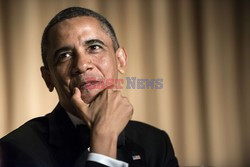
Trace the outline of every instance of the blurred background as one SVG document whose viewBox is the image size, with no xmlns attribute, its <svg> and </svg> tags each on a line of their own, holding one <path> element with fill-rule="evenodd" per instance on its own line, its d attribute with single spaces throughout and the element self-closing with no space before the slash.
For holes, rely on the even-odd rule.
<svg viewBox="0 0 250 167">
<path fill-rule="evenodd" d="M 126 89 L 126 84 L 122 91 L 129 98 L 135 109 L 133 119 L 142 121 L 158 127 L 166 131 L 169 135 L 172 141 L 181 166 L 199 166 L 203 165 L 216 166 L 245 166 L 250 165 L 250 72 L 250 0 L 242 0 L 7 0 L 0 0 L 0 7 L 0 138 L 32 118 L 44 115 L 52 110 L 58 101 L 56 92 L 49 93 L 41 77 L 39 68 L 42 65 L 40 47 L 42 33 L 49 20 L 58 12 L 67 7 L 78 6 L 89 8 L 102 14 L 111 22 L 115 29 L 121 45 L 126 48 L 129 58 L 129 65 L 127 73 L 121 78 L 134 77 L 138 79 L 163 79 L 163 89 Z"/>
</svg>

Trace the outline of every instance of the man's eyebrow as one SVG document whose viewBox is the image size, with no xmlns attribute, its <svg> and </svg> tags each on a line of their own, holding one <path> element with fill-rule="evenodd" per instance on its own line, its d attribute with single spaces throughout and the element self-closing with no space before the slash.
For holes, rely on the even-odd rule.
<svg viewBox="0 0 250 167">
<path fill-rule="evenodd" d="M 71 47 L 67 46 L 60 48 L 56 50 L 54 54 L 55 56 L 62 52 L 68 51 L 72 49 Z"/>
<path fill-rule="evenodd" d="M 102 45 L 106 46 L 103 41 L 102 41 L 98 39 L 92 39 L 84 41 L 84 45 L 89 45 L 98 43 Z"/>
<path fill-rule="evenodd" d="M 100 44 L 106 47 L 106 46 L 103 41 L 102 41 L 98 39 L 92 39 L 84 41 L 84 45 L 90 45 L 99 43 Z M 54 54 L 55 56 L 62 52 L 68 51 L 72 49 L 73 48 L 69 46 L 65 46 L 65 47 L 60 48 L 56 50 Z"/>
</svg>

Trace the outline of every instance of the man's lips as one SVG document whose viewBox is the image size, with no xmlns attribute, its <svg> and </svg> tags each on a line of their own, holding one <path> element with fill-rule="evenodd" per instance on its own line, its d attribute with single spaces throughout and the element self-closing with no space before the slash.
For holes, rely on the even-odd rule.
<svg viewBox="0 0 250 167">
<path fill-rule="evenodd" d="M 77 86 L 80 90 L 93 89 L 103 89 L 104 86 L 105 88 L 104 83 L 102 80 L 88 80 L 86 81 L 85 81 L 77 85 L 79 86 Z"/>
<path fill-rule="evenodd" d="M 80 84 L 80 88 L 79 86 L 80 90 L 83 89 L 87 89 L 93 87 L 95 85 L 97 85 L 102 82 L 95 80 L 92 81 L 88 81 L 84 82 L 81 86 Z"/>
<path fill-rule="evenodd" d="M 89 94 L 89 90 L 93 89 L 97 90 L 98 89 L 101 91 L 107 88 L 110 84 L 106 82 L 106 79 L 102 77 L 80 77 L 78 78 L 74 78 L 71 83 L 72 83 L 70 87 L 73 89 L 71 90 L 73 90 L 75 86 L 76 87 L 80 90 L 83 92 L 81 93 L 85 93 Z"/>
</svg>

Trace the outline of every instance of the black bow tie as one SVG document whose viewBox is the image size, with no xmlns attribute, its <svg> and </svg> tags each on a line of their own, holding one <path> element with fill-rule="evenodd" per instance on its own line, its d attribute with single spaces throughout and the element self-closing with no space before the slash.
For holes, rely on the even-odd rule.
<svg viewBox="0 0 250 167">
<path fill-rule="evenodd" d="M 88 127 L 86 125 L 82 124 L 81 125 L 77 125 L 76 127 L 77 137 L 78 135 L 79 146 L 85 150 L 86 149 L 90 146 L 90 131 Z"/>
</svg>

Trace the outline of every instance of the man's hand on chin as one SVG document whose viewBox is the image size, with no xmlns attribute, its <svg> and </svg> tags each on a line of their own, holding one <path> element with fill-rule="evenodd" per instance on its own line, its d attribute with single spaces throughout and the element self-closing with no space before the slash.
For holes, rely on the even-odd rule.
<svg viewBox="0 0 250 167">
<path fill-rule="evenodd" d="M 120 91 L 110 89 L 106 89 L 101 92 L 89 105 L 84 102 L 81 98 L 81 93 L 79 89 L 75 87 L 74 93 L 72 97 L 72 102 L 76 108 L 81 119 L 85 121 L 90 128 L 91 132 L 91 152 L 102 154 L 116 159 L 116 153 L 118 137 L 129 121 L 132 117 L 133 113 L 133 107 L 127 98 L 122 96 Z"/>
</svg>

